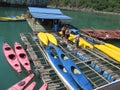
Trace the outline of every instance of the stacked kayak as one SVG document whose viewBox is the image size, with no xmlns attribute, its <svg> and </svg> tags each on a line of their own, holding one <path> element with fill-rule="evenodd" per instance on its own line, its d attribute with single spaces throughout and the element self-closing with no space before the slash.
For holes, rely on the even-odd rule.
<svg viewBox="0 0 120 90">
<path fill-rule="evenodd" d="M 65 69 L 66 73 L 70 73 L 69 74 L 73 79 L 75 83 L 76 81 L 77 85 L 79 85 L 82 89 L 87 90 L 93 90 L 92 86 L 85 76 L 84 76 L 80 70 L 76 65 L 73 61 L 72 63 L 72 60 L 66 56 L 62 50 L 56 46 L 50 45 L 50 46 L 46 48 L 46 53 L 47 51 L 48 56 L 53 63 L 52 59 L 53 60 L 54 60 L 54 69 L 55 67 L 58 71 L 58 66 L 59 66 L 64 69 Z M 52 51 L 49 50 L 52 48 L 54 48 L 54 50 Z M 56 57 L 54 54 L 55 52 L 57 55 Z M 66 79 L 69 78 L 71 77 L 68 77 L 68 74 Z M 57 72 L 60 73 L 60 71 Z M 59 60 L 59 64 L 58 62 Z M 54 56 L 54 59 L 53 58 Z M 56 58 L 58 59 L 55 59 Z"/>
<path fill-rule="evenodd" d="M 14 51 L 9 44 L 5 42 L 3 45 L 3 51 L 7 61 L 8 61 L 8 62 L 13 68 L 16 72 L 20 73 L 22 70 L 21 69 L 20 62 L 21 64 L 24 68 L 25 68 L 28 73 L 31 71 L 31 68 L 29 60 L 26 52 L 20 43 L 16 42 L 14 44 Z"/>
<path fill-rule="evenodd" d="M 25 87 L 31 80 L 34 76 L 34 74 L 31 74 L 25 78 L 12 86 L 6 90 L 23 90 Z"/>
<path fill-rule="evenodd" d="M 88 47 L 92 49 L 94 48 L 92 44 L 88 43 L 86 40 L 80 37 L 79 40 L 79 46 L 80 46 L 84 48 Z M 70 35 L 68 39 L 69 40 L 73 42 L 74 44 L 75 42 L 75 35 L 71 34 Z M 62 33 L 63 32 L 59 32 L 60 36 Z"/>
<path fill-rule="evenodd" d="M 39 32 L 38 35 L 39 40 L 45 45 L 47 46 L 50 42 L 51 43 L 55 45 L 57 45 L 58 44 L 56 39 L 53 35 L 49 33 Z"/>
<path fill-rule="evenodd" d="M 16 55 L 14 51 L 9 44 L 5 42 L 3 45 L 3 51 L 7 61 L 8 61 L 8 62 L 17 73 L 20 73 L 21 71 L 21 67 L 18 60 Z"/>
<path fill-rule="evenodd" d="M 120 54 L 120 48 L 118 48 L 118 47 L 113 45 L 109 43 L 105 43 L 105 45 L 119 52 Z"/>
<path fill-rule="evenodd" d="M 79 90 L 79 88 L 75 81 L 74 80 L 71 76 L 66 69 L 62 64 L 59 59 L 60 58 L 56 56 L 58 55 L 53 51 L 55 51 L 54 47 L 51 45 L 47 46 L 46 47 L 46 52 L 49 59 L 49 62 L 59 76 L 66 84 L 69 88 L 71 90 Z"/>
<path fill-rule="evenodd" d="M 31 71 L 31 68 L 29 60 L 27 54 L 21 44 L 17 42 L 15 42 L 14 47 L 15 52 L 18 59 L 21 64 L 26 70 L 28 73 Z"/>
<path fill-rule="evenodd" d="M 95 47 L 103 52 L 112 58 L 119 62 L 120 62 L 120 53 L 112 48 L 109 47 L 103 44 L 104 45 L 96 45 L 98 44 L 94 45 Z"/>
</svg>

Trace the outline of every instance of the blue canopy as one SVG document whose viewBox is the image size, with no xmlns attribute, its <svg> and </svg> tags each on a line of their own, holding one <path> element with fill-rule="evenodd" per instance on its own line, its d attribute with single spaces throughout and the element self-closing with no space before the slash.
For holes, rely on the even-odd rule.
<svg viewBox="0 0 120 90">
<path fill-rule="evenodd" d="M 42 8 L 32 7 L 28 7 L 31 14 L 34 18 L 48 19 L 59 19 L 66 20 L 64 19 L 69 20 L 73 19 L 72 18 L 63 14 L 60 10 L 61 9 L 47 8 Z"/>
</svg>

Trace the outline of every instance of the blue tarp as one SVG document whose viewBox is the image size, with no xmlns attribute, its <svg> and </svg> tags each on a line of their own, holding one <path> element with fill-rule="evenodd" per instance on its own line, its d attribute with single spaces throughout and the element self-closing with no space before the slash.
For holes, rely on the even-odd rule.
<svg viewBox="0 0 120 90">
<path fill-rule="evenodd" d="M 34 18 L 48 19 L 60 19 L 65 20 L 63 19 L 71 20 L 72 18 L 63 14 L 59 9 L 47 8 L 42 8 L 32 7 L 28 7 L 31 14 Z"/>
</svg>

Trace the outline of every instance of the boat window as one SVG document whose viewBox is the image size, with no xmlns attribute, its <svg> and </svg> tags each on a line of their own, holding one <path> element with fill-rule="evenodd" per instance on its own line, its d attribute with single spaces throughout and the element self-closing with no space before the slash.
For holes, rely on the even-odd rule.
<svg viewBox="0 0 120 90">
<path fill-rule="evenodd" d="M 25 83 L 25 81 L 20 81 L 22 82 L 18 83 L 19 86 L 23 86 Z"/>
<path fill-rule="evenodd" d="M 22 53 L 18 55 L 22 58 L 25 58 L 27 56 L 23 53 Z"/>
<path fill-rule="evenodd" d="M 10 47 L 6 47 L 5 50 L 8 51 L 12 49 Z"/>
<path fill-rule="evenodd" d="M 65 60 L 69 59 L 66 55 L 62 54 L 61 55 L 62 59 Z"/>
<path fill-rule="evenodd" d="M 61 70 L 64 70 L 62 71 L 66 73 L 68 71 L 63 67 L 65 66 L 59 65 L 58 65 Z"/>
<path fill-rule="evenodd" d="M 74 74 L 80 74 L 81 72 L 73 66 L 71 66 L 71 69 Z"/>
<path fill-rule="evenodd" d="M 14 54 L 10 54 L 8 57 L 12 60 L 16 60 L 14 59 L 16 58 Z"/>
<path fill-rule="evenodd" d="M 15 48 L 19 50 L 23 48 L 21 46 L 17 46 L 17 47 Z"/>
</svg>

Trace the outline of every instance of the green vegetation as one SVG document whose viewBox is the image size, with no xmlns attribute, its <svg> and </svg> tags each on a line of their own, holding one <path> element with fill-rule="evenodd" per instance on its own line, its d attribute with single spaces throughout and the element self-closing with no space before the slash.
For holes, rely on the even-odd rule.
<svg viewBox="0 0 120 90">
<path fill-rule="evenodd" d="M 120 13 L 120 0 L 48 0 L 49 4 L 50 5 L 58 7 L 64 7 L 75 8 L 84 9 L 82 8 L 91 9 L 102 11 L 115 12 Z"/>
</svg>

